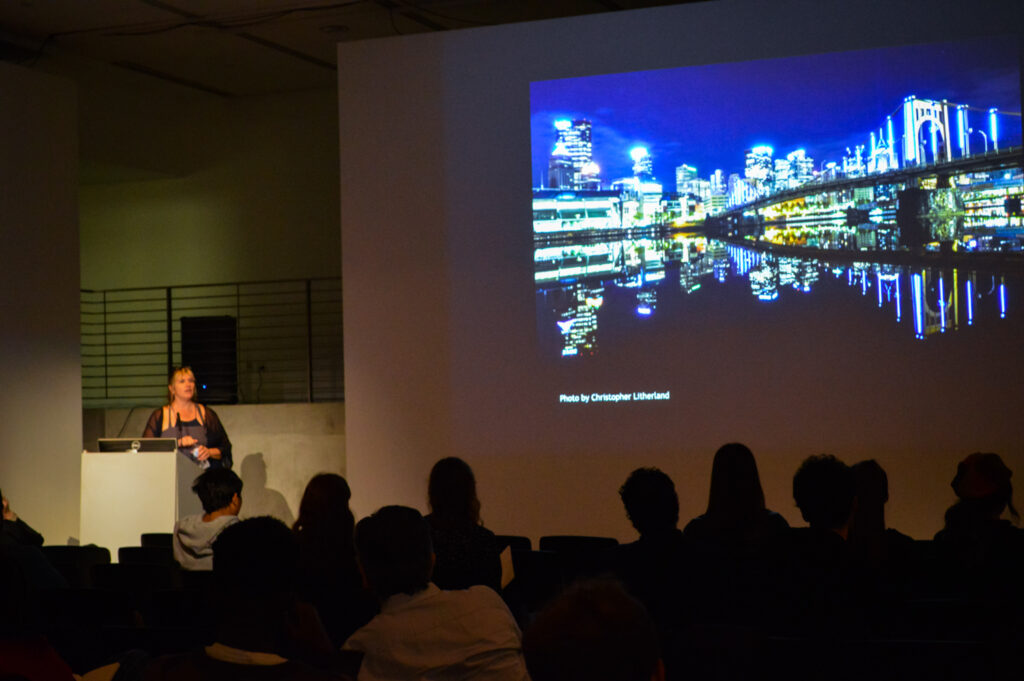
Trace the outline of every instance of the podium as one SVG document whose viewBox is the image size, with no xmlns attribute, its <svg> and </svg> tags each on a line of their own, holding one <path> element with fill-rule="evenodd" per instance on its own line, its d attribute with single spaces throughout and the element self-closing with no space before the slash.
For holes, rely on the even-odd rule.
<svg viewBox="0 0 1024 681">
<path fill-rule="evenodd" d="M 195 463 L 177 452 L 82 452 L 81 467 L 80 540 L 82 544 L 94 544 L 109 548 L 113 557 L 121 546 L 139 546 L 142 533 L 170 533 L 178 518 L 203 512 L 199 498 L 190 490 L 194 480 L 203 470 Z"/>
</svg>

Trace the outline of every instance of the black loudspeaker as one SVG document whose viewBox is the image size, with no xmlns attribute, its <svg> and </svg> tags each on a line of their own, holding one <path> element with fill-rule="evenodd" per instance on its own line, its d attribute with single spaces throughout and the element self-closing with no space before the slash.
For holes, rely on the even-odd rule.
<svg viewBox="0 0 1024 681">
<path fill-rule="evenodd" d="M 238 402 L 237 355 L 237 323 L 235 318 L 230 316 L 181 317 L 181 349 L 182 365 L 191 367 L 196 378 L 197 387 L 196 398 L 200 403 L 217 404 L 232 404 Z"/>
</svg>

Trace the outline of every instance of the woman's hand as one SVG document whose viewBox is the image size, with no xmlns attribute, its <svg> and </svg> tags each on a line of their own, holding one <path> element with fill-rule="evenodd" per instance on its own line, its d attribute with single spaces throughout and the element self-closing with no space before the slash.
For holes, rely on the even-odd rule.
<svg viewBox="0 0 1024 681">
<path fill-rule="evenodd" d="M 198 461 L 203 461 L 210 458 L 217 459 L 221 459 L 221 451 L 216 448 L 210 448 L 200 445 L 193 449 L 195 457 Z"/>
<path fill-rule="evenodd" d="M 178 439 L 178 446 L 182 448 L 186 448 L 191 447 L 197 444 L 197 440 L 191 436 L 187 435 Z"/>
</svg>

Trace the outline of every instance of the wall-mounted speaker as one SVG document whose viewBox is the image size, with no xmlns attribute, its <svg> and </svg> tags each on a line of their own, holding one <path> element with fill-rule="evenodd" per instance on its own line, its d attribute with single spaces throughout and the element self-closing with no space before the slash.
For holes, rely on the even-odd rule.
<svg viewBox="0 0 1024 681">
<path fill-rule="evenodd" d="M 191 367 L 196 378 L 197 385 L 196 400 L 202 403 L 215 404 L 230 404 L 238 402 L 237 353 L 237 320 L 230 316 L 181 317 L 181 350 L 182 364 Z"/>
</svg>

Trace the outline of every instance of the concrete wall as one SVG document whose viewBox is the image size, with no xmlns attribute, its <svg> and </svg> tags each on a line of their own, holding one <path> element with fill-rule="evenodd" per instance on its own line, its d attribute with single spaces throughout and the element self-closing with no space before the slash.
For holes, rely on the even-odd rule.
<svg viewBox="0 0 1024 681">
<path fill-rule="evenodd" d="M 3 416 L 3 453 L 0 457 L 0 487 L 14 509 L 52 542 L 62 543 L 78 534 L 81 421 L 81 381 L 79 347 L 79 250 L 76 197 L 77 165 L 76 93 L 71 82 L 0 63 L 0 239 L 0 377 L 0 412 Z"/>
<path fill-rule="evenodd" d="M 229 99 L 84 59 L 58 56 L 41 59 L 38 68 L 73 79 L 79 86 L 82 177 L 80 196 L 82 288 L 98 289 L 336 276 L 340 274 L 337 102 L 335 89 L 299 92 L 263 97 Z"/>
<path fill-rule="evenodd" d="M 296 518 L 303 491 L 310 478 L 319 472 L 346 473 L 345 441 L 345 412 L 343 403 L 317 403 L 313 404 L 227 405 L 214 407 L 233 445 L 234 469 L 244 482 L 242 517 L 273 515 L 290 525 Z M 147 407 L 132 409 L 86 410 L 84 420 L 87 425 L 82 448 L 94 450 L 96 437 L 136 436 L 141 434 L 152 409 Z M 358 515 L 375 509 L 354 509 Z"/>
</svg>

